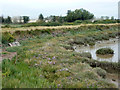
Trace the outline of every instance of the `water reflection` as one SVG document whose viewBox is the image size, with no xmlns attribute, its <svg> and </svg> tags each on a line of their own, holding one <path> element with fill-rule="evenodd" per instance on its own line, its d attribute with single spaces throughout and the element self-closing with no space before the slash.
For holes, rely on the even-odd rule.
<svg viewBox="0 0 120 90">
<path fill-rule="evenodd" d="M 109 39 L 111 40 L 107 41 L 96 42 L 95 46 L 89 47 L 91 46 L 80 46 L 76 45 L 73 47 L 77 48 L 74 50 L 77 52 L 90 52 L 91 54 L 93 59 L 101 61 L 117 62 L 118 62 L 118 39 Z M 114 55 L 97 55 L 96 52 L 99 48 L 100 49 L 101 48 L 110 48 L 114 50 Z"/>
</svg>

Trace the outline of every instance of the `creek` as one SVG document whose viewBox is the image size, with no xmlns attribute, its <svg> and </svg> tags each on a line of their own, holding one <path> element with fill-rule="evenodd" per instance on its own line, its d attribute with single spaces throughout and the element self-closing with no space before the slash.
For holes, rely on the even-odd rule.
<svg viewBox="0 0 120 90">
<path fill-rule="evenodd" d="M 118 62 L 118 39 L 116 38 L 112 39 L 106 40 L 95 42 L 97 43 L 93 46 L 88 46 L 90 45 L 84 46 L 74 45 L 73 47 L 75 51 L 80 53 L 85 52 L 90 52 L 92 56 L 93 59 L 101 61 L 116 62 Z M 114 50 L 114 54 L 112 55 L 97 55 L 96 52 L 99 48 L 100 49 L 101 48 L 112 48 L 110 49 Z"/>
</svg>

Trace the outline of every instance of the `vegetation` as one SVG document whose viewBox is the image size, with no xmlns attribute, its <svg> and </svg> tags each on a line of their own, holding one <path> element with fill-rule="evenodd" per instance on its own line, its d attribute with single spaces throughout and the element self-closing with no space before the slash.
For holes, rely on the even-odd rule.
<svg viewBox="0 0 120 90">
<path fill-rule="evenodd" d="M 11 17 L 9 16 L 6 18 L 5 19 L 2 15 L 2 17 L 0 17 L 0 22 L 9 24 L 12 23 Z"/>
<path fill-rule="evenodd" d="M 42 14 L 40 14 L 38 20 L 43 20 L 44 18 Z"/>
<path fill-rule="evenodd" d="M 29 17 L 27 16 L 23 16 L 24 23 L 28 23 L 29 19 Z"/>
<path fill-rule="evenodd" d="M 6 32 L 2 34 L 2 42 L 3 44 L 7 44 L 14 41 L 15 40 L 14 36 L 10 33 L 8 32 Z"/>
<path fill-rule="evenodd" d="M 41 21 L 39 22 L 33 23 L 29 23 L 22 25 L 22 27 L 26 27 L 35 26 L 60 26 L 62 24 L 58 22 L 47 22 Z"/>
<path fill-rule="evenodd" d="M 38 16 L 38 20 L 36 22 L 28 24 L 30 23 L 27 22 L 31 19 L 30 18 L 29 16 L 22 16 L 10 18 L 12 17 L 8 16 L 7 18 L 5 18 L 2 16 L 1 15 L 0 20 L 3 24 L 7 25 L 5 24 L 22 24 L 19 26 L 23 27 L 38 26 L 53 26 L 68 25 L 72 25 L 87 24 L 97 24 L 101 23 L 104 24 L 115 23 L 119 23 L 120 21 L 120 20 L 116 19 L 112 16 L 111 19 L 107 16 L 101 16 L 101 18 L 99 19 L 95 19 L 94 14 L 93 14 L 86 10 L 82 8 L 81 9 L 77 9 L 74 11 L 69 10 L 67 11 L 67 15 L 65 16 L 59 16 L 51 15 L 47 17 L 44 17 L 42 13 Z M 6 28 L 6 26 L 1 26 L 4 28 Z M 11 27 L 14 25 L 9 26 Z M 24 24 L 26 25 L 21 25 Z"/>
<path fill-rule="evenodd" d="M 110 48 L 102 48 L 98 50 L 97 49 L 96 54 L 100 54 L 104 55 L 109 54 L 114 54 L 114 51 Z"/>
<path fill-rule="evenodd" d="M 93 69 L 97 72 L 98 76 L 99 74 L 102 78 L 106 78 L 106 76 L 107 72 L 104 70 L 98 67 Z"/>
<path fill-rule="evenodd" d="M 107 81 L 105 77 L 106 75 L 106 71 L 101 69 L 106 66 L 113 65 L 113 67 L 109 66 L 110 70 L 114 68 L 115 71 L 117 66 L 118 65 L 109 63 L 96 61 L 97 60 L 92 60 L 91 55 L 90 53 L 80 53 L 74 52 L 72 48 L 71 50 L 72 45 L 77 43 L 81 45 L 85 44 L 89 44 L 91 39 L 94 42 L 103 39 L 107 39 L 103 36 L 108 36 L 108 38 L 112 38 L 110 34 L 117 35 L 118 31 L 118 27 L 117 25 L 113 26 L 105 26 L 94 25 L 90 26 L 84 26 L 71 28 L 55 29 L 49 29 L 39 30 L 39 29 L 27 31 L 16 31 L 11 35 L 13 35 L 15 39 L 19 40 L 21 46 L 15 47 L 6 47 L 7 52 L 17 52 L 17 55 L 10 60 L 8 59 L 4 59 L 2 63 L 2 74 L 3 78 L 2 83 L 3 88 L 56 88 L 113 88 L 117 87 L 113 84 Z M 103 67 L 99 68 L 94 68 L 92 67 L 96 66 Z M 4 31 L 3 34 L 5 33 Z"/>
<path fill-rule="evenodd" d="M 66 21 L 71 22 L 78 20 L 89 20 L 93 18 L 95 16 L 88 11 L 82 8 L 83 9 L 77 9 L 74 11 L 68 10 L 66 18 Z"/>
<path fill-rule="evenodd" d="M 87 52 L 82 52 L 84 53 L 80 53 L 80 56 L 83 57 L 90 58 L 91 60 L 92 56 L 91 53 Z"/>
</svg>

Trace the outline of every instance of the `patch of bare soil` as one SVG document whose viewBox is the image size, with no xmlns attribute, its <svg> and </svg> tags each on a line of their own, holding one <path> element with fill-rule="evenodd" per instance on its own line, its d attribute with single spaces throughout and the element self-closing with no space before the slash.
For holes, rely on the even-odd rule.
<svg viewBox="0 0 120 90">
<path fill-rule="evenodd" d="M 119 77 L 118 79 L 118 74 L 114 74 L 108 73 L 107 76 L 108 81 L 109 81 L 114 84 L 116 85 L 117 88 L 118 86 L 118 81 Z"/>
<path fill-rule="evenodd" d="M 2 57 L 0 59 L 1 62 L 3 59 L 12 59 L 14 56 L 17 55 L 17 52 L 10 52 L 6 54 L 2 54 Z M 2 58 L 2 59 L 1 59 Z"/>
</svg>

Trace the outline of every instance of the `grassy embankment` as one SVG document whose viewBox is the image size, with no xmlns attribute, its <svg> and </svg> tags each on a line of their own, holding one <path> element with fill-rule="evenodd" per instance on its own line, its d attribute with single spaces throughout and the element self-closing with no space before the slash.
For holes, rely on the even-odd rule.
<svg viewBox="0 0 120 90">
<path fill-rule="evenodd" d="M 104 70 L 108 65 L 107 71 L 109 71 L 108 68 L 115 69 L 116 71 L 117 67 L 117 63 L 100 62 L 96 60 L 92 60 L 92 59 L 88 53 L 85 56 L 85 53 L 83 54 L 78 53 L 74 51 L 73 50 L 72 45 L 75 44 L 84 45 L 88 44 L 90 45 L 94 45 L 96 41 L 101 40 L 109 40 L 109 38 L 114 38 L 117 36 L 118 32 L 118 26 L 116 25 L 89 25 L 87 26 L 75 27 L 71 28 L 47 29 L 42 30 L 40 29 L 24 31 L 16 31 L 10 34 L 21 43 L 21 46 L 17 47 L 8 47 L 5 49 L 9 52 L 17 52 L 17 56 L 16 56 L 11 60 L 3 60 L 2 65 L 2 70 L 3 79 L 2 84 L 3 88 L 28 88 L 26 87 L 33 88 L 51 88 L 49 87 L 56 88 L 87 88 L 114 88 L 115 86 L 106 80 L 106 73 L 108 73 Z M 96 66 L 99 66 L 103 68 L 96 68 Z M 7 39 L 8 41 L 9 43 L 9 39 Z M 112 65 L 113 67 L 109 66 Z M 4 32 L 3 35 L 5 34 Z"/>
</svg>

